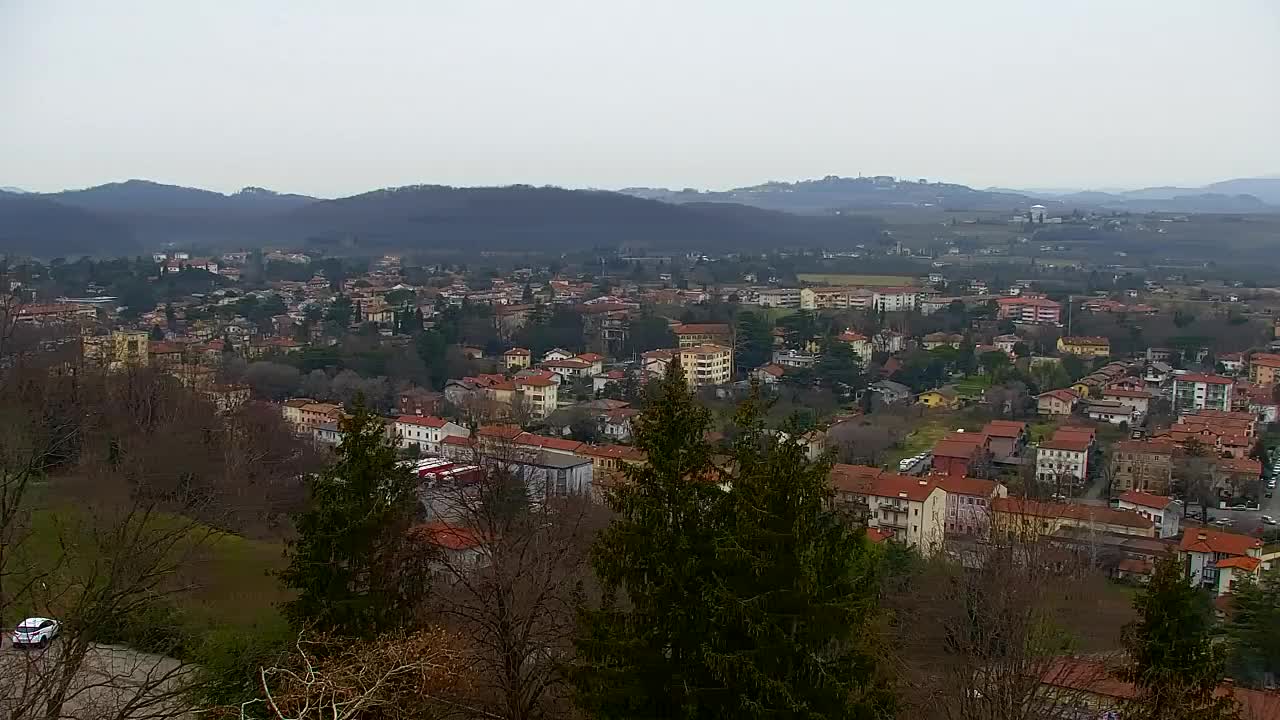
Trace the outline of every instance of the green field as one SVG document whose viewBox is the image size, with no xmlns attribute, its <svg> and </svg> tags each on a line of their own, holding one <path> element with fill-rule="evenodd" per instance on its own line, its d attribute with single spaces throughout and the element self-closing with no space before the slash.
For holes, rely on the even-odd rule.
<svg viewBox="0 0 1280 720">
<path fill-rule="evenodd" d="M 909 276 L 879 275 L 846 274 L 840 273 L 798 273 L 797 278 L 800 282 L 831 286 L 880 286 L 884 287 L 905 286 L 913 286 L 919 283 L 919 278 Z"/>
</svg>

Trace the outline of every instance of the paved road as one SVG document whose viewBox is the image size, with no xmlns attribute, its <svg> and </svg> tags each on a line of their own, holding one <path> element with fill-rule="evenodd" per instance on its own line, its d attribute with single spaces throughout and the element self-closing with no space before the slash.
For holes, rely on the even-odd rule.
<svg viewBox="0 0 1280 720">
<path fill-rule="evenodd" d="M 172 658 L 137 652 L 121 646 L 95 645 L 90 649 L 80 670 L 73 681 L 60 717 L 69 720 L 115 720 L 163 718 L 177 720 L 193 716 L 184 712 L 182 703 L 173 695 L 179 689 L 186 668 Z M 0 651 L 0 717 L 8 718 L 27 699 L 39 695 L 57 671 L 61 647 L 59 641 L 44 650 L 14 649 L 8 644 L 6 632 L 4 646 Z M 38 712 L 25 712 L 18 717 L 44 717 L 41 705 Z"/>
</svg>

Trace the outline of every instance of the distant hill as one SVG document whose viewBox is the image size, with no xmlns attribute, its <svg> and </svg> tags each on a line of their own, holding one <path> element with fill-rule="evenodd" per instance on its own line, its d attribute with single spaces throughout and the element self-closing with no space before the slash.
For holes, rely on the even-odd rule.
<svg viewBox="0 0 1280 720">
<path fill-rule="evenodd" d="M 1206 190 L 1218 193 L 1252 195 L 1269 204 L 1280 205 L 1280 177 L 1269 177 L 1265 178 L 1239 178 L 1213 183 L 1205 187 Z"/>
<path fill-rule="evenodd" d="M 879 221 L 865 218 L 806 218 L 729 204 L 674 205 L 613 192 L 522 186 L 483 188 L 458 188 L 438 186 L 415 186 L 384 190 L 307 205 L 280 219 L 279 233 L 302 234 L 312 242 L 335 243 L 347 240 L 369 248 L 394 246 L 522 250 L 575 249 L 615 245 L 716 250 L 789 246 L 846 246 L 876 238 L 881 228 Z"/>
<path fill-rule="evenodd" d="M 45 257 L 64 255 L 132 254 L 140 250 L 129 228 L 124 224 L 80 208 L 63 205 L 34 194 L 0 192 L 0 252 Z"/>
<path fill-rule="evenodd" d="M 859 211 L 900 207 L 937 207 L 956 210 L 1012 210 L 1033 203 L 1032 199 L 1025 195 L 978 190 L 960 184 L 907 181 L 886 176 L 851 178 L 828 176 L 821 179 L 795 182 L 772 182 L 724 191 L 700 191 L 689 189 L 677 191 L 648 188 L 629 188 L 621 192 L 636 196 L 676 203 L 734 202 L 761 208 L 797 213 L 821 214 L 849 210 Z"/>
<path fill-rule="evenodd" d="M 20 188 L 9 186 L 0 186 L 0 192 L 8 193 L 13 194 L 24 194 L 27 192 Z"/>
<path fill-rule="evenodd" d="M 610 192 L 523 186 L 480 188 L 417 186 L 380 190 L 335 200 L 319 200 L 252 189 L 229 195 L 136 180 L 83 190 L 43 195 L 8 195 L 0 211 L 0 251 L 42 256 L 133 253 L 171 243 L 235 247 L 267 243 L 311 246 L 341 252 L 444 249 L 561 251 L 616 246 L 717 251 L 787 247 L 847 247 L 879 238 L 883 224 L 873 216 L 800 216 L 729 203 L 671 204 Z"/>
</svg>

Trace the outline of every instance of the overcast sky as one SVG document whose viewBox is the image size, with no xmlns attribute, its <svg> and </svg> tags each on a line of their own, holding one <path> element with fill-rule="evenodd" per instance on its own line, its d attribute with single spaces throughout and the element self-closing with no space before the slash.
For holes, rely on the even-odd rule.
<svg viewBox="0 0 1280 720">
<path fill-rule="evenodd" d="M 1280 0 L 830 0 L 137 0 L 0 0 L 0 184 L 47 191 L 137 177 L 227 191 L 251 184 L 330 197 L 402 184 L 546 184 L 616 188 L 631 185 L 716 188 L 827 175 L 883 174 L 1012 187 L 1132 187 L 1280 173 Z"/>
</svg>

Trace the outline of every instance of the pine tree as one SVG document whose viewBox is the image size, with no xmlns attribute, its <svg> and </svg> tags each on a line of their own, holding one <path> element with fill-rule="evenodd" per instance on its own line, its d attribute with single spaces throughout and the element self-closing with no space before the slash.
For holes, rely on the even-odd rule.
<svg viewBox="0 0 1280 720">
<path fill-rule="evenodd" d="M 702 438 L 710 423 L 709 413 L 693 401 L 678 362 L 673 362 L 655 397 L 635 423 L 635 445 L 648 454 L 643 467 L 625 467 L 625 481 L 608 496 L 616 518 L 597 540 L 592 550 L 592 564 L 606 591 L 601 608 L 582 612 L 577 640 L 578 664 L 573 674 L 579 706 L 599 720 L 650 720 L 705 715 L 703 708 L 713 690 L 712 678 L 702 659 L 702 644 L 711 631 L 711 620 L 705 604 L 713 552 L 717 506 L 723 493 L 711 480 L 711 446 Z"/>
<path fill-rule="evenodd" d="M 1180 560 L 1172 552 L 1159 560 L 1148 586 L 1134 598 L 1134 607 L 1140 617 L 1125 629 L 1124 641 L 1129 663 L 1120 673 L 1122 678 L 1134 684 L 1137 694 L 1127 703 L 1122 716 L 1127 720 L 1223 720 L 1239 717 L 1234 698 L 1215 694 L 1225 674 L 1225 651 L 1213 645 L 1208 604 L 1201 591 L 1188 583 Z"/>
<path fill-rule="evenodd" d="M 895 702 L 886 675 L 880 671 L 873 627 L 879 588 L 879 557 L 861 532 L 841 522 L 829 509 L 829 462 L 810 462 L 794 428 L 777 439 L 763 430 L 763 410 L 756 394 L 740 408 L 735 422 L 741 431 L 733 451 L 732 491 L 726 495 L 726 520 L 717 543 L 718 558 L 710 598 L 716 620 L 706 660 L 718 682 L 727 688 L 728 716 L 753 718 L 875 718 L 891 716 Z"/>
<path fill-rule="evenodd" d="M 386 434 L 382 419 L 365 408 L 362 397 L 357 399 L 350 415 L 339 423 L 343 438 L 336 451 L 336 460 L 324 470 L 308 478 L 309 507 L 295 518 L 299 538 L 289 545 L 289 565 L 280 574 L 283 585 L 297 591 L 298 597 L 284 605 L 285 615 L 296 628 L 311 627 L 347 636 L 366 637 L 399 625 L 426 591 L 428 574 L 425 562 L 430 559 L 424 548 L 414 546 L 409 531 L 417 511 L 416 478 L 398 465 L 396 449 Z"/>
<path fill-rule="evenodd" d="M 1227 626 L 1227 633 L 1230 640 L 1230 668 L 1234 679 L 1255 687 L 1262 687 L 1280 675 L 1280 571 L 1274 568 L 1263 574 L 1259 581 L 1243 580 L 1235 586 L 1232 597 L 1232 609 Z"/>
</svg>

